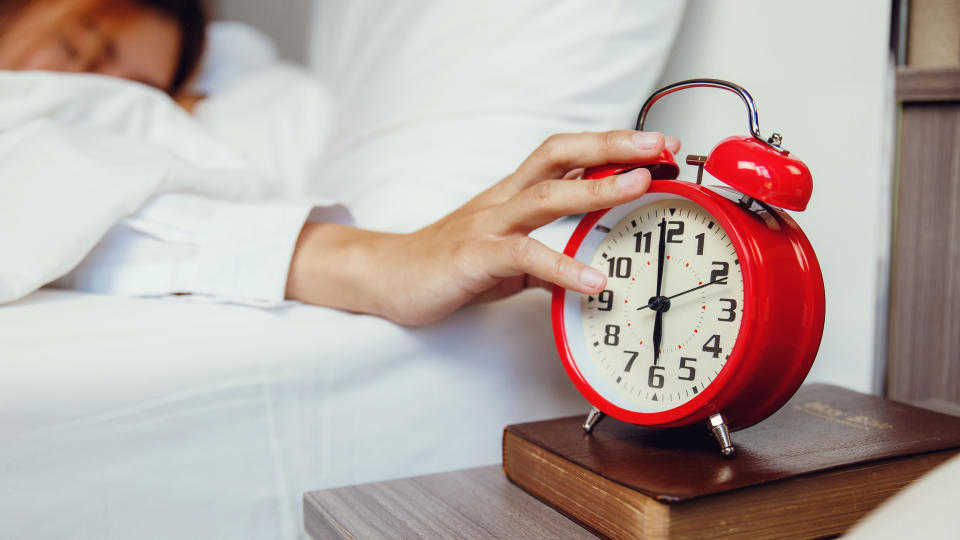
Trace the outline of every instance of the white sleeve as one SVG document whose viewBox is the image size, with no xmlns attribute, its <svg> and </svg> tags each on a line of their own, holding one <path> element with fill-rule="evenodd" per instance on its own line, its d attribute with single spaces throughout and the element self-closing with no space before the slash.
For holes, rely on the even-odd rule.
<svg viewBox="0 0 960 540">
<path fill-rule="evenodd" d="M 138 296 L 163 296 L 175 294 L 188 294 L 195 298 L 267 307 L 283 305 L 289 266 L 300 231 L 307 220 L 350 223 L 349 214 L 344 207 L 324 201 L 293 201 L 273 200 L 244 202 L 219 200 L 191 194 L 158 195 L 137 214 L 116 224 L 78 267 L 53 285 L 59 287 L 102 293 Z"/>
</svg>

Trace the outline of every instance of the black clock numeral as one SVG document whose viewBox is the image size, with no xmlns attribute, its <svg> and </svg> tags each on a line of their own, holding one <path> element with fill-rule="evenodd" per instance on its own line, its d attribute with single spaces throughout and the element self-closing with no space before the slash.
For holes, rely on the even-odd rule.
<svg viewBox="0 0 960 540">
<path fill-rule="evenodd" d="M 693 381 L 695 379 L 696 371 L 694 366 L 687 365 L 688 362 L 692 363 L 697 361 L 697 358 L 681 357 L 680 360 L 679 370 L 688 370 L 687 376 L 682 376 L 678 375 L 679 380 Z"/>
<path fill-rule="evenodd" d="M 633 351 L 622 351 L 626 354 L 631 356 L 630 357 L 624 369 L 624 372 L 629 373 L 632 367 L 634 362 L 639 355 L 639 352 Z"/>
<path fill-rule="evenodd" d="M 711 264 L 720 268 L 716 269 L 711 272 L 711 282 L 715 282 L 724 279 L 728 277 L 729 271 L 729 263 L 720 261 L 713 261 Z"/>
<path fill-rule="evenodd" d="M 723 312 L 728 314 L 730 316 L 727 318 L 718 318 L 718 321 L 723 322 L 731 322 L 735 321 L 736 317 L 736 313 L 737 303 L 735 299 L 729 299 L 721 298 L 719 302 L 725 302 L 729 304 L 729 306 L 725 308 L 721 308 Z"/>
<path fill-rule="evenodd" d="M 614 295 L 613 291 L 609 290 L 605 290 L 598 294 L 598 299 L 600 304 L 605 304 L 598 307 L 598 311 L 612 311 L 612 308 Z"/>
<path fill-rule="evenodd" d="M 644 233 L 638 232 L 633 235 L 636 240 L 635 252 L 640 253 L 641 251 L 644 253 L 650 253 L 652 238 L 652 233 L 648 232 Z"/>
<path fill-rule="evenodd" d="M 697 240 L 697 255 L 703 255 L 705 238 L 705 233 L 702 233 L 695 236 Z"/>
<path fill-rule="evenodd" d="M 663 388 L 665 380 L 663 375 L 659 371 L 665 370 L 664 366 L 652 365 L 649 370 L 648 375 L 648 387 L 658 389 Z"/>
<path fill-rule="evenodd" d="M 615 346 L 619 344 L 620 326 L 616 325 L 606 325 L 605 329 L 604 344 L 611 346 Z"/>
<path fill-rule="evenodd" d="M 669 224 L 672 228 L 667 230 L 667 243 L 682 243 L 682 239 L 676 239 L 677 236 L 682 236 L 684 232 L 684 221 L 670 221 Z"/>
<path fill-rule="evenodd" d="M 632 271 L 632 260 L 628 257 L 619 257 L 617 258 L 609 258 L 607 261 L 609 266 L 608 271 L 608 277 L 626 278 L 631 276 Z"/>
<path fill-rule="evenodd" d="M 701 349 L 705 352 L 711 353 L 713 356 L 713 358 L 718 358 L 723 351 L 720 345 L 720 335 L 712 335 L 706 342 Z"/>
</svg>

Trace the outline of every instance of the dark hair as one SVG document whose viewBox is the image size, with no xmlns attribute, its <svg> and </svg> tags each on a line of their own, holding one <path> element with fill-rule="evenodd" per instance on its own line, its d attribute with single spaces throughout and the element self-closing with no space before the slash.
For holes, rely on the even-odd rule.
<svg viewBox="0 0 960 540">
<path fill-rule="evenodd" d="M 170 88 L 166 89 L 170 94 L 174 94 L 181 90 L 190 77 L 194 72 L 202 57 L 204 49 L 208 16 L 203 0 L 134 0 L 142 5 L 149 7 L 176 20 L 179 26 L 181 38 L 181 44 L 176 72 Z"/>
<path fill-rule="evenodd" d="M 3 26 L 7 23 L 9 18 L 16 13 L 26 4 L 28 0 L 0 0 L 0 31 L 4 30 Z"/>
</svg>

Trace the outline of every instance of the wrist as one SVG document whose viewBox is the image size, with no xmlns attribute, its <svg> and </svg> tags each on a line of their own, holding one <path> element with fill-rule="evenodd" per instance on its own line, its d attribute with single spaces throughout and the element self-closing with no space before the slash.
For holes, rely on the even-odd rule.
<svg viewBox="0 0 960 540">
<path fill-rule="evenodd" d="M 355 312 L 387 316 L 384 300 L 387 291 L 382 269 L 390 266 L 383 259 L 389 251 L 388 244 L 399 235 L 369 231 L 347 226 L 325 223 L 306 223 L 301 231 L 292 259 L 286 287 L 287 298 L 310 304 L 325 306 Z"/>
</svg>

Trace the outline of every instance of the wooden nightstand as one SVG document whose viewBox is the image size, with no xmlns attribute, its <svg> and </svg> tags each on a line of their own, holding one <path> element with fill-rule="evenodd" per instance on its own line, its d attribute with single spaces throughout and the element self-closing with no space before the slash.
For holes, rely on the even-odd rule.
<svg viewBox="0 0 960 540">
<path fill-rule="evenodd" d="M 437 538 L 460 538 L 563 539 L 596 538 L 593 534 L 510 483 L 505 477 L 499 465 L 481 468 L 305 493 L 304 498 L 304 518 L 306 530 L 313 539 Z"/>
</svg>

